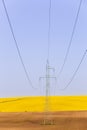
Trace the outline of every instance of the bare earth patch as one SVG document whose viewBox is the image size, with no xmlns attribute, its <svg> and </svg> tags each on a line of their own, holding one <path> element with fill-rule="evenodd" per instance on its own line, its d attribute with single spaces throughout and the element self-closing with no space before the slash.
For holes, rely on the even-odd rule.
<svg viewBox="0 0 87 130">
<path fill-rule="evenodd" d="M 0 113 L 0 130 L 87 130 L 87 111 L 74 111 L 72 112 L 53 112 L 49 114 L 49 120 L 50 120 L 55 124 L 51 125 L 43 125 L 44 115 L 44 113 L 31 113 L 27 112 L 21 113 Z"/>
</svg>

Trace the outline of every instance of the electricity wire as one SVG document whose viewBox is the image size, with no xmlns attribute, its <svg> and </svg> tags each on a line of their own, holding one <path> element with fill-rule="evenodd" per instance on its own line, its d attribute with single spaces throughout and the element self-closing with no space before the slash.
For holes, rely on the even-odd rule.
<svg viewBox="0 0 87 130">
<path fill-rule="evenodd" d="M 21 98 L 20 96 L 19 98 L 15 98 L 12 100 L 7 100 L 0 102 L 0 104 L 13 102 L 24 100 L 26 99 L 24 98 L 28 99 L 25 97 Z"/>
<path fill-rule="evenodd" d="M 48 25 L 49 23 L 48 27 L 49 25 L 48 30 L 48 54 L 47 59 L 49 62 L 50 54 L 50 44 L 51 40 L 50 42 L 51 34 L 51 12 L 52 0 L 50 0 L 49 9 L 49 21 Z"/>
<path fill-rule="evenodd" d="M 74 79 L 82 63 L 87 53 L 87 50 L 86 50 L 83 55 L 79 64 L 72 77 L 68 83 L 65 88 L 59 90 L 65 90 L 66 89 L 70 86 Z"/>
<path fill-rule="evenodd" d="M 26 97 L 21 98 L 21 97 L 17 98 L 13 98 L 13 100 L 7 100 L 0 102 L 0 104 L 3 103 L 16 102 L 17 101 L 24 100 Z"/>
<path fill-rule="evenodd" d="M 11 32 L 13 37 L 16 48 L 21 62 L 23 68 L 27 79 L 32 88 L 36 89 L 33 85 L 31 79 L 30 81 L 29 75 L 25 66 L 24 62 L 22 58 L 18 44 L 18 43 L 15 36 L 12 25 L 10 19 L 6 6 L 5 2 L 6 1 L 2 0 L 3 5 L 7 18 Z"/>
<path fill-rule="evenodd" d="M 7 103 L 19 101 L 23 99 L 19 98 L 18 99 L 7 101 L 8 100 L 0 102 L 0 104 L 5 103 Z"/>
<path fill-rule="evenodd" d="M 79 16 L 79 14 L 81 9 L 82 1 L 84 0 L 80 0 L 80 1 L 77 13 L 74 24 L 73 28 L 70 39 L 68 47 L 66 53 L 64 60 L 64 61 L 60 70 L 57 78 L 59 78 L 63 70 L 68 57 L 71 46 L 73 39 L 76 28 Z"/>
</svg>

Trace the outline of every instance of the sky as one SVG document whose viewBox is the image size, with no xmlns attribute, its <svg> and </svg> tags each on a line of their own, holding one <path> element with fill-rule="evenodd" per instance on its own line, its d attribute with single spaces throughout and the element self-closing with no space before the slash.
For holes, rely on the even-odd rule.
<svg viewBox="0 0 87 130">
<path fill-rule="evenodd" d="M 2 0 L 0 0 L 0 97 L 22 96 L 26 96 L 45 95 L 45 80 L 42 80 L 39 84 L 39 77 L 46 75 L 46 67 L 48 40 L 47 41 L 48 35 L 48 30 L 49 16 L 48 18 L 49 10 L 49 0 L 5 0 L 6 5 L 11 22 L 18 45 L 24 62 L 27 70 L 34 86 L 39 89 L 33 89 L 28 82 L 19 58 L 14 42 L 9 26 L 5 12 L 3 7 Z M 64 67 L 64 69 L 60 77 L 55 85 L 54 81 L 51 81 L 50 92 L 51 95 L 87 95 L 87 54 L 81 65 L 78 72 L 73 81 L 70 85 L 66 90 L 62 91 L 60 89 L 64 88 L 71 78 L 79 63 L 84 53 L 87 48 L 87 28 L 86 30 L 87 24 L 87 1 L 83 0 L 80 12 L 78 21 L 75 32 L 70 50 L 67 61 Z M 72 31 L 75 19 L 79 4 L 80 0 L 52 0 L 51 17 L 51 34 L 50 57 L 50 66 L 55 68 L 56 72 L 55 76 L 57 76 L 63 63 L 66 52 L 68 46 Z"/>
</svg>

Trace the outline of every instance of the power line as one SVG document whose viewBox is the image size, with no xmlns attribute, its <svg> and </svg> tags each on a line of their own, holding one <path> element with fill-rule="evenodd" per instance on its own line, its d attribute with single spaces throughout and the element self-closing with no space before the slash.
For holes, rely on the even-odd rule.
<svg viewBox="0 0 87 130">
<path fill-rule="evenodd" d="M 47 58 L 49 62 L 50 54 L 50 43 L 51 31 L 51 12 L 52 0 L 48 1 L 50 2 L 49 5 L 49 21 L 48 25 L 49 23 L 48 27 L 49 25 L 48 30 L 48 54 Z"/>
<path fill-rule="evenodd" d="M 18 101 L 23 100 L 20 98 L 12 100 L 10 100 L 6 101 L 8 100 L 0 102 L 0 104 L 5 103 L 15 102 Z"/>
<path fill-rule="evenodd" d="M 27 79 L 32 88 L 36 89 L 33 85 L 31 79 L 30 81 L 29 75 L 26 68 L 23 60 L 18 46 L 18 43 L 15 36 L 12 25 L 10 19 L 9 15 L 8 14 L 7 8 L 6 7 L 5 2 L 6 1 L 2 0 L 3 5 L 7 18 L 11 32 L 13 37 L 16 48 L 21 62 L 23 68 Z"/>
<path fill-rule="evenodd" d="M 59 78 L 63 70 L 68 57 L 70 49 L 73 39 L 76 27 L 78 20 L 81 7 L 82 3 L 83 0 L 80 0 L 80 1 L 77 13 L 75 20 L 75 21 L 71 35 L 68 47 L 66 53 L 64 60 L 64 61 L 58 75 L 58 79 Z"/>
<path fill-rule="evenodd" d="M 0 102 L 0 104 L 5 103 L 14 102 L 19 101 L 25 99 L 25 96 L 24 98 L 18 97 L 20 98 L 13 98 L 13 100 L 7 100 Z"/>
<path fill-rule="evenodd" d="M 73 81 L 81 65 L 87 53 L 87 50 L 86 50 L 83 55 L 79 64 L 72 77 L 68 83 L 65 88 L 59 90 L 64 90 L 68 88 Z"/>
<path fill-rule="evenodd" d="M 28 97 L 18 97 L 20 98 L 13 97 L 13 100 L 7 100 L 0 102 L 1 103 L 3 103 L 14 102 L 18 101 L 23 100 Z"/>
</svg>

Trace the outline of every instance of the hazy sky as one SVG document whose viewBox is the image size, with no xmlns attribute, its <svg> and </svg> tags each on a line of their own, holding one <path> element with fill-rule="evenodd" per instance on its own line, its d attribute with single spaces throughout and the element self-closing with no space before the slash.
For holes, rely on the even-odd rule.
<svg viewBox="0 0 87 130">
<path fill-rule="evenodd" d="M 41 95 L 45 94 L 45 81 L 42 81 L 41 86 L 39 86 L 39 77 L 45 75 L 45 70 L 47 55 L 47 44 L 48 22 L 48 18 L 49 0 L 5 0 L 7 9 L 9 14 L 10 18 L 17 41 L 26 67 L 29 73 L 31 79 L 34 85 L 35 86 L 39 88 L 37 89 L 32 89 L 27 80 L 23 69 L 20 61 L 18 55 L 14 42 L 9 26 L 3 6 L 2 1 L 3 0 L 0 0 L 0 97 L 15 96 Z M 58 79 L 58 84 L 56 87 L 56 95 L 86 95 L 87 93 L 87 55 L 85 58 L 75 78 L 70 86 L 64 91 L 60 91 L 59 88 L 64 88 L 69 81 L 78 65 L 81 59 L 84 52 L 87 48 L 87 0 L 83 0 L 77 26 L 70 51 L 69 56 L 66 63 L 62 74 L 59 80 Z M 64 59 L 69 42 L 78 7 L 79 3 L 80 0 L 52 0 L 52 4 L 51 29 L 51 36 L 50 65 L 56 69 L 56 73 L 58 76 L 58 72 L 59 72 Z M 52 82 L 51 89 L 51 93 L 53 96 L 54 92 L 54 85 Z"/>
</svg>

